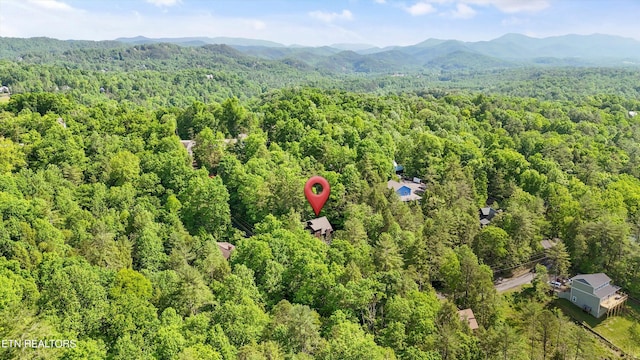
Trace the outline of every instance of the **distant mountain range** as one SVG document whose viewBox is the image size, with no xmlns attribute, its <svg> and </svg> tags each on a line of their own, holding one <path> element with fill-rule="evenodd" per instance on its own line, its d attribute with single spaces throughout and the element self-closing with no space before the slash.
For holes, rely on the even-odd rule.
<svg viewBox="0 0 640 360">
<path fill-rule="evenodd" d="M 240 38 L 220 37 L 211 38 L 205 37 L 194 37 L 172 38 L 149 38 L 142 36 L 136 36 L 138 37 L 126 38 L 117 38 L 115 41 L 132 44 L 170 43 L 185 46 L 200 46 L 210 44 L 221 44 L 233 46 L 251 46 L 274 47 L 285 47 L 285 45 L 270 41 L 262 40 Z"/>
<path fill-rule="evenodd" d="M 271 60 L 296 59 L 312 66 L 329 62 L 334 62 L 333 68 L 347 67 L 355 71 L 371 68 L 385 68 L 399 70 L 424 66 L 435 66 L 462 68 L 467 67 L 509 67 L 527 65 L 546 65 L 587 66 L 598 65 L 619 66 L 640 63 L 640 41 L 628 38 L 603 34 L 583 35 L 569 35 L 541 38 L 534 38 L 519 34 L 508 34 L 490 41 L 466 42 L 455 40 L 429 39 L 411 46 L 392 46 L 381 48 L 366 44 L 337 44 L 319 47 L 290 46 L 270 41 L 239 38 L 174 38 L 152 39 L 141 37 L 115 39 L 120 42 L 135 44 L 167 42 L 185 46 L 200 46 L 206 44 L 225 44 L 238 50 L 245 54 Z"/>
<path fill-rule="evenodd" d="M 235 57 L 258 58 L 268 61 L 273 61 L 301 69 L 311 69 L 323 72 L 356 73 L 398 73 L 428 69 L 447 70 L 480 70 L 532 66 L 640 66 L 640 42 L 633 39 L 601 34 L 585 35 L 568 35 L 544 38 L 534 38 L 519 34 L 508 34 L 490 41 L 466 42 L 455 40 L 429 39 L 411 46 L 392 46 L 381 48 L 365 44 L 335 44 L 330 46 L 310 47 L 295 45 L 288 46 L 271 41 L 228 37 L 147 38 L 142 36 L 97 42 L 85 41 L 63 41 L 45 38 L 22 39 L 0 38 L 0 58 L 13 58 L 44 51 L 51 53 L 85 49 L 112 49 L 163 43 L 168 43 L 186 47 L 206 47 L 215 44 L 224 44 L 236 50 Z"/>
</svg>

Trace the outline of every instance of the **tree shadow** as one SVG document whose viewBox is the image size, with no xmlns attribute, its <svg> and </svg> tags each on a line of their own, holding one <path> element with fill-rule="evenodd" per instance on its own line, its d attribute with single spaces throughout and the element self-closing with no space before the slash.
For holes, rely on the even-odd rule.
<svg viewBox="0 0 640 360">
<path fill-rule="evenodd" d="M 547 307 L 550 309 L 558 308 L 567 316 L 573 320 L 579 323 L 586 323 L 589 327 L 594 328 L 607 318 L 606 315 L 600 318 L 596 318 L 590 314 L 584 311 L 580 308 L 576 306 L 569 301 L 565 299 L 555 299 L 549 303 Z"/>
</svg>

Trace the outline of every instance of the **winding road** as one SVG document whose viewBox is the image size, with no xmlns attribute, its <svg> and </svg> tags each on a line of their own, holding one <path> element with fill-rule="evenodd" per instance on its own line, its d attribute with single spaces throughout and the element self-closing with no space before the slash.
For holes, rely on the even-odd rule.
<svg viewBox="0 0 640 360">
<path fill-rule="evenodd" d="M 526 284 L 531 283 L 533 279 L 535 274 L 531 272 L 528 272 L 521 275 L 515 277 L 504 279 L 499 282 L 496 282 L 495 285 L 497 292 L 503 292 L 517 287 Z"/>
</svg>

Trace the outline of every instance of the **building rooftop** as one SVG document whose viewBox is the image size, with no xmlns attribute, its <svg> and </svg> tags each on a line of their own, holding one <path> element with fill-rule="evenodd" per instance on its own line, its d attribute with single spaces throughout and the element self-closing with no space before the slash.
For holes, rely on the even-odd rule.
<svg viewBox="0 0 640 360">
<path fill-rule="evenodd" d="M 572 282 L 578 281 L 588 285 L 595 289 L 606 283 L 612 281 L 606 274 L 602 273 L 597 273 L 595 274 L 585 274 L 577 275 L 570 279 Z"/>
<path fill-rule="evenodd" d="M 483 227 L 489 225 L 498 212 L 499 211 L 497 211 L 491 207 L 484 207 L 479 209 L 479 219 L 481 227 Z"/>
<path fill-rule="evenodd" d="M 393 162 L 394 170 L 396 173 L 404 171 L 404 166 L 400 165 L 394 160 Z"/>
<path fill-rule="evenodd" d="M 595 291 L 594 295 L 601 299 L 603 299 L 609 297 L 609 296 L 614 294 L 620 290 L 621 288 L 617 286 L 611 285 L 607 285 L 602 288 Z"/>
<path fill-rule="evenodd" d="M 497 214 L 496 210 L 490 207 L 484 207 L 480 209 L 481 215 L 482 217 L 487 218 L 490 220 Z"/>
<path fill-rule="evenodd" d="M 307 221 L 307 224 L 310 229 L 315 232 L 320 231 L 320 235 L 325 235 L 327 231 L 332 232 L 333 230 L 332 226 L 328 220 L 325 216 L 322 217 L 310 220 Z"/>
<path fill-rule="evenodd" d="M 228 260 L 231 254 L 235 249 L 234 245 L 227 242 L 217 242 L 217 245 L 222 253 L 223 257 Z"/>
<path fill-rule="evenodd" d="M 461 321 L 466 322 L 472 331 L 473 330 L 480 328 L 479 327 L 474 315 L 473 311 L 469 308 L 468 309 L 460 310 L 458 312 Z"/>
<path fill-rule="evenodd" d="M 540 242 L 541 246 L 546 250 L 551 248 L 557 245 L 559 239 L 546 239 L 541 241 Z"/>
<path fill-rule="evenodd" d="M 185 148 L 190 156 L 193 156 L 193 151 L 192 149 L 195 144 L 195 140 L 180 140 L 181 143 Z"/>
</svg>

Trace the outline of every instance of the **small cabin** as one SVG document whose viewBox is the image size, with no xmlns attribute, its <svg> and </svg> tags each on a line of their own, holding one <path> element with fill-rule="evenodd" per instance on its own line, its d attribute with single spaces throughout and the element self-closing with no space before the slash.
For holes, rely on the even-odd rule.
<svg viewBox="0 0 640 360">
<path fill-rule="evenodd" d="M 479 210 L 479 216 L 480 226 L 483 227 L 488 226 L 491 222 L 494 217 L 498 214 L 498 211 L 497 211 L 491 207 L 484 207 Z"/>
<path fill-rule="evenodd" d="M 333 230 L 332 226 L 328 220 L 325 216 L 319 218 L 308 220 L 306 228 L 311 232 L 311 234 L 329 244 L 331 243 L 331 237 Z"/>
</svg>

